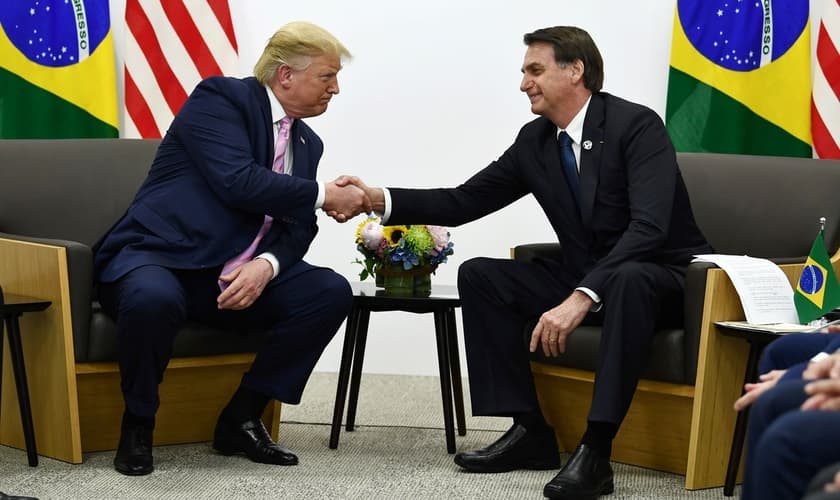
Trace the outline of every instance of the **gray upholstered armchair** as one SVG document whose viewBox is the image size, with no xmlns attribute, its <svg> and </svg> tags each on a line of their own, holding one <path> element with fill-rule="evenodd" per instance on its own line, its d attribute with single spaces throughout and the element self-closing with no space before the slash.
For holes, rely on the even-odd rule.
<svg viewBox="0 0 840 500">
<path fill-rule="evenodd" d="M 145 177 L 159 141 L 119 139 L 82 139 L 74 140 L 0 140 L 0 280 L 8 292 L 50 299 L 54 305 L 42 314 L 23 319 L 24 352 L 29 369 L 33 415 L 40 454 L 75 463 L 82 461 L 82 452 L 116 448 L 123 405 L 119 385 L 114 322 L 102 312 L 95 300 L 92 273 L 92 246 L 124 212 Z M 249 367 L 261 336 L 259 332 L 223 332 L 191 323 L 178 336 L 160 393 L 162 402 L 155 431 L 155 444 L 210 441 L 217 414 L 238 385 L 242 374 Z M 3 444 L 24 447 L 10 389 L 10 377 L 4 377 L 0 432 Z M 279 404 L 269 405 L 270 428 L 276 436 L 279 420 Z"/>
<path fill-rule="evenodd" d="M 686 487 L 692 489 L 723 485 L 735 418 L 732 404 L 740 393 L 744 376 L 747 343 L 719 335 L 713 322 L 745 318 L 732 284 L 722 271 L 707 263 L 692 263 L 687 271 L 683 326 L 659 329 L 654 338 L 648 365 L 629 412 L 614 445 L 613 456 L 615 460 L 686 475 Z M 840 161 L 737 155 L 682 153 L 677 158 L 688 189 L 697 223 L 718 253 L 746 255 L 771 259 L 779 264 L 794 284 L 817 234 L 819 217 L 826 217 L 825 242 L 836 268 L 840 259 Z M 568 339 L 567 352 L 556 359 L 534 355 L 532 366 L 544 412 L 557 431 L 558 442 L 567 450 L 573 449 L 586 426 L 601 328 L 582 325 Z M 512 256 L 517 259 L 556 258 L 563 252 L 558 244 L 536 244 L 514 247 Z"/>
</svg>

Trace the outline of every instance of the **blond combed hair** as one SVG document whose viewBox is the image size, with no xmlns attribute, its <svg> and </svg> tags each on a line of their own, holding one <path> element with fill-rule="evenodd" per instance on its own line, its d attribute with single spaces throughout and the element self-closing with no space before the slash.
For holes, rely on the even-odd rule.
<svg viewBox="0 0 840 500">
<path fill-rule="evenodd" d="M 326 54 L 335 56 L 343 60 L 353 57 L 345 46 L 326 30 L 314 24 L 303 21 L 295 21 L 287 24 L 279 29 L 269 40 L 254 68 L 254 75 L 261 84 L 267 84 L 281 64 L 286 64 L 297 70 L 305 69 L 309 65 L 311 58 Z"/>
</svg>

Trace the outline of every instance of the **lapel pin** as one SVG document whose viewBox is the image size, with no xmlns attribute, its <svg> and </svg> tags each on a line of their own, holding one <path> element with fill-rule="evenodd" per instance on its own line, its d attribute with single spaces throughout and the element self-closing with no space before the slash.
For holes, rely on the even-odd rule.
<svg viewBox="0 0 840 500">
<path fill-rule="evenodd" d="M 301 135 L 300 140 L 302 144 L 306 144 L 305 140 L 303 136 L 302 137 Z"/>
<path fill-rule="evenodd" d="M 585 140 L 584 142 L 583 140 L 582 146 L 584 150 L 591 150 L 591 149 L 593 145 L 591 140 Z"/>
</svg>

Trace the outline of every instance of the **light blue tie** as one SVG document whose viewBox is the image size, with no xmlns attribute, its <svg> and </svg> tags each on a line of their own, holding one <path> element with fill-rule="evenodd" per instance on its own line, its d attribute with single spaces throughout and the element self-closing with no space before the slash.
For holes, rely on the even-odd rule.
<svg viewBox="0 0 840 500">
<path fill-rule="evenodd" d="M 561 162 L 565 176 L 576 203 L 579 205 L 579 176 L 575 156 L 572 147 L 572 141 L 569 135 L 564 131 L 558 135 L 558 143 Z"/>
</svg>

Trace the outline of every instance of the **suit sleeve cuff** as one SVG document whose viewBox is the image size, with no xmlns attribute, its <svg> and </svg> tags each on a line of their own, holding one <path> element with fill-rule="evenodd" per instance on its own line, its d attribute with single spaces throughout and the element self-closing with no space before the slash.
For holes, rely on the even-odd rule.
<svg viewBox="0 0 840 500">
<path fill-rule="evenodd" d="M 821 352 L 810 358 L 809 362 L 818 362 L 830 357 L 830 354 L 825 352 Z"/>
<path fill-rule="evenodd" d="M 317 210 L 322 208 L 325 200 L 326 190 L 324 182 L 317 182 L 318 188 L 317 198 L 316 199 L 314 209 Z M 275 274 L 276 277 L 276 271 Z"/>
<path fill-rule="evenodd" d="M 574 290 L 580 291 L 588 296 L 592 299 L 594 303 L 590 309 L 590 312 L 596 312 L 600 311 L 603 306 L 599 295 L 592 290 L 588 288 L 584 287 L 578 287 Z"/>
<path fill-rule="evenodd" d="M 277 277 L 279 273 L 279 262 L 277 258 L 272 254 L 268 252 L 265 252 L 255 257 L 255 259 L 263 259 L 269 262 L 273 270 L 273 274 L 272 279 Z"/>
<path fill-rule="evenodd" d="M 385 225 L 390 217 L 391 213 L 391 199 L 390 192 L 388 188 L 383 187 L 384 202 L 385 208 L 384 206 L 384 211 L 381 215 L 382 225 Z"/>
</svg>

